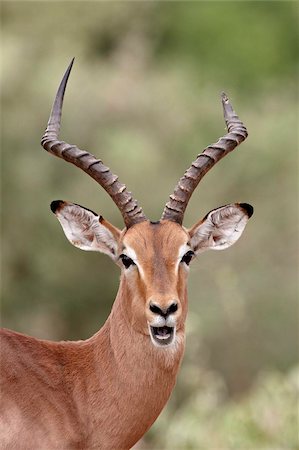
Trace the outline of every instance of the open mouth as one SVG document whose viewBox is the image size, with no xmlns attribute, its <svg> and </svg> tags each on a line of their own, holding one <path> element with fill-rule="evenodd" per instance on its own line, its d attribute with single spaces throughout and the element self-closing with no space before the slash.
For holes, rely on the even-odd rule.
<svg viewBox="0 0 299 450">
<path fill-rule="evenodd" d="M 175 332 L 175 328 L 173 327 L 164 326 L 158 327 L 150 326 L 150 333 L 152 340 L 155 345 L 162 346 L 166 346 L 172 343 L 174 338 Z"/>
</svg>

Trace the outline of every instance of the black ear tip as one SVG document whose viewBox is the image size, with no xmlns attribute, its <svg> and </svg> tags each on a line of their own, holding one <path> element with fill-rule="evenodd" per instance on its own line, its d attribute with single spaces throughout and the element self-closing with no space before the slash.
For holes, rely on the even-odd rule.
<svg viewBox="0 0 299 450">
<path fill-rule="evenodd" d="M 62 200 L 55 200 L 51 202 L 50 207 L 53 213 L 55 213 L 61 208 L 64 203 Z"/>
<path fill-rule="evenodd" d="M 245 210 L 249 218 L 253 215 L 254 209 L 252 205 L 245 203 L 241 203 L 239 204 L 242 209 Z"/>
</svg>

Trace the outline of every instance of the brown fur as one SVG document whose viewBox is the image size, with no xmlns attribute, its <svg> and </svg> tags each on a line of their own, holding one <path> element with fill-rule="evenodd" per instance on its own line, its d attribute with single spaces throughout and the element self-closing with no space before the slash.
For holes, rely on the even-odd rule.
<svg viewBox="0 0 299 450">
<path fill-rule="evenodd" d="M 102 329 L 88 340 L 75 342 L 53 342 L 41 340 L 8 330 L 3 330 L 1 347 L 2 364 L 1 449 L 30 449 L 49 450 L 60 449 L 129 449 L 142 437 L 158 416 L 166 403 L 176 382 L 176 375 L 184 352 L 184 326 L 187 310 L 187 293 L 186 288 L 187 270 L 180 266 L 175 270 L 179 247 L 188 241 L 188 234 L 178 225 L 167 221 L 157 226 L 144 222 L 134 226 L 122 235 L 120 246 L 128 245 L 134 248 L 144 275 L 143 279 L 136 269 L 127 274 L 122 272 L 119 290 L 110 315 Z M 177 314 L 177 344 L 171 348 L 157 348 L 151 343 L 146 319 L 151 315 L 147 304 L 151 297 L 163 305 L 175 298 L 180 302 Z"/>
</svg>

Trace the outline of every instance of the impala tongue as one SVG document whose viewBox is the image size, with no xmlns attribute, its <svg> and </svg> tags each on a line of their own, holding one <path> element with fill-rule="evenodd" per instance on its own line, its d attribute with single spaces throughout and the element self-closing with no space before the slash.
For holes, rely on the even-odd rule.
<svg viewBox="0 0 299 450">
<path fill-rule="evenodd" d="M 169 335 L 169 334 L 170 331 L 168 327 L 164 326 L 165 327 L 161 327 L 157 328 L 157 335 L 161 336 L 165 336 Z"/>
</svg>

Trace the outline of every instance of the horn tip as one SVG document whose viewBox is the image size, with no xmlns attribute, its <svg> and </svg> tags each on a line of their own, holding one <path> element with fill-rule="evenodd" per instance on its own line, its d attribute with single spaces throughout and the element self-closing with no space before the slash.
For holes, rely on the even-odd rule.
<svg viewBox="0 0 299 450">
<path fill-rule="evenodd" d="M 66 74 L 69 74 L 73 66 L 75 59 L 75 57 L 73 57 L 70 62 L 68 67 L 66 71 Z"/>
<path fill-rule="evenodd" d="M 225 92 L 223 91 L 222 90 L 221 97 L 222 101 L 225 103 L 229 103 L 229 99 Z"/>
</svg>

